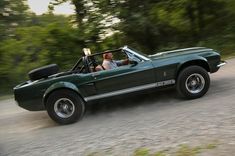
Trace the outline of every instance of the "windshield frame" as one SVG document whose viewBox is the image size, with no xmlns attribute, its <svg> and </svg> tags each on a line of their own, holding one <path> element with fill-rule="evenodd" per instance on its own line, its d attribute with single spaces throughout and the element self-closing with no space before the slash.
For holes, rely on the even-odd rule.
<svg viewBox="0 0 235 156">
<path fill-rule="evenodd" d="M 151 59 L 148 57 L 149 56 L 133 48 L 126 46 L 125 47 L 124 45 L 123 50 L 131 53 L 135 55 L 145 61 L 149 61 Z"/>
</svg>

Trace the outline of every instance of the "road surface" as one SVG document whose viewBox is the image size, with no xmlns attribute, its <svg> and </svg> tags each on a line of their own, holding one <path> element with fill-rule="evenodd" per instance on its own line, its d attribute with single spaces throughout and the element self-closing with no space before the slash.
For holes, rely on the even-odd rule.
<svg viewBox="0 0 235 156">
<path fill-rule="evenodd" d="M 138 148 L 144 147 L 148 148 L 152 151 L 157 151 L 177 148 L 179 145 L 186 144 L 193 146 L 216 142 L 218 143 L 218 147 L 205 155 L 233 155 L 235 151 L 235 59 L 231 59 L 226 66 L 222 68 L 216 73 L 211 75 L 211 86 L 209 92 L 202 98 L 188 101 L 178 98 L 175 91 L 169 91 L 157 92 L 146 95 L 141 95 L 137 97 L 106 102 L 88 110 L 83 120 L 74 124 L 65 126 L 60 126 L 51 121 L 46 112 L 31 112 L 21 109 L 15 104 L 13 99 L 0 101 L 0 155 L 19 156 L 46 155 L 44 156 L 63 155 L 87 155 L 96 151 L 101 155 L 106 155 L 129 156 Z"/>
</svg>

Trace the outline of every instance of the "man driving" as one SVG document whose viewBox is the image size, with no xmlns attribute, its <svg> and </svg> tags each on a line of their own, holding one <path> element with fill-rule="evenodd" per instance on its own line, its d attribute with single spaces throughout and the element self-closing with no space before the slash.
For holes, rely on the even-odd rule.
<svg viewBox="0 0 235 156">
<path fill-rule="evenodd" d="M 113 55 L 110 51 L 110 53 L 104 53 L 103 56 L 103 61 L 102 66 L 106 69 L 104 70 L 112 69 L 116 68 L 120 66 L 129 64 L 129 60 L 128 59 L 124 60 L 120 60 L 116 61 L 118 60 L 113 60 Z"/>
</svg>

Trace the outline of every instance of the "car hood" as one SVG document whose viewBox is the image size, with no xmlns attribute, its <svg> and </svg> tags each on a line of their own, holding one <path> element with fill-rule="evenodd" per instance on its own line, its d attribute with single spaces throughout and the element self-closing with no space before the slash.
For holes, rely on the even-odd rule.
<svg viewBox="0 0 235 156">
<path fill-rule="evenodd" d="M 193 47 L 191 48 L 180 49 L 169 51 L 159 52 L 153 55 L 149 55 L 149 58 L 154 59 L 156 59 L 166 57 L 170 57 L 182 55 L 193 54 L 197 53 L 210 52 L 214 50 L 212 49 L 211 49 L 203 47 Z"/>
</svg>

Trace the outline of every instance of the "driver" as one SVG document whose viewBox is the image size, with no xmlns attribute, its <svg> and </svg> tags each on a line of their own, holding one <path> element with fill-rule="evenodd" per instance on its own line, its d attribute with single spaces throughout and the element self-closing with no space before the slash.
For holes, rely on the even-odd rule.
<svg viewBox="0 0 235 156">
<path fill-rule="evenodd" d="M 106 69 L 105 70 L 117 68 L 118 66 L 127 65 L 129 64 L 129 60 L 128 59 L 124 60 L 113 60 L 113 55 L 110 51 L 109 53 L 104 53 L 103 56 L 103 62 L 102 66 Z"/>
</svg>

